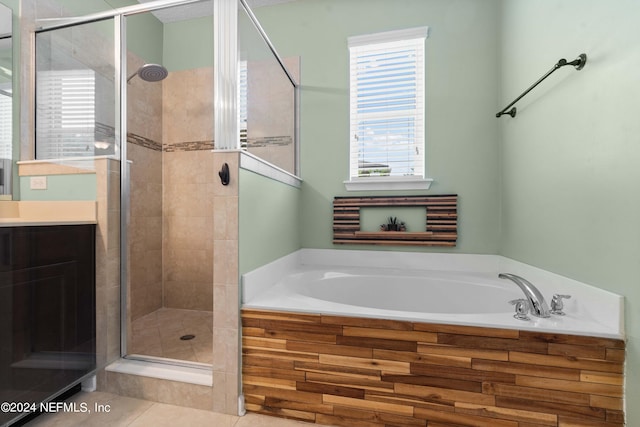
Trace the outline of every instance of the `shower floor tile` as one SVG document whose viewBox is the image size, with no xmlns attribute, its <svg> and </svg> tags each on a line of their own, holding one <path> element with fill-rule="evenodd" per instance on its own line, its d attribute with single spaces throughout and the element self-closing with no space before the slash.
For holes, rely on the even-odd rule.
<svg viewBox="0 0 640 427">
<path fill-rule="evenodd" d="M 201 311 L 167 308 L 162 308 L 133 321 L 132 326 L 132 336 L 129 342 L 129 354 L 136 354 L 209 364 L 213 363 L 213 313 L 209 311 Z M 187 335 L 193 335 L 194 339 L 186 340 L 179 339 Z"/>
</svg>

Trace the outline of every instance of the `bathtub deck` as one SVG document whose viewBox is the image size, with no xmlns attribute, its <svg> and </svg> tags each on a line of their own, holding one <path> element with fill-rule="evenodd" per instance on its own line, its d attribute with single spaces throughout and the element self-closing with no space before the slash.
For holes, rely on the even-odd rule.
<svg viewBox="0 0 640 427">
<path fill-rule="evenodd" d="M 520 427 L 576 425 L 610 427 L 622 427 L 624 423 L 623 402 L 623 374 L 625 342 L 617 339 L 453 325 L 243 309 L 242 314 L 243 336 L 243 387 L 247 410 L 277 416 L 331 425 L 368 427 L 399 426 L 469 426 Z"/>
</svg>

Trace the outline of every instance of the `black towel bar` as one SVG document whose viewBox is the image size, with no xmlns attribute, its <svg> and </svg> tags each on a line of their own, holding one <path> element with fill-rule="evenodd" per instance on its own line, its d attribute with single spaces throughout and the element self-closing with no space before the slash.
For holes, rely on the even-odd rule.
<svg viewBox="0 0 640 427">
<path fill-rule="evenodd" d="M 516 113 L 516 107 L 510 108 L 518 101 L 544 80 L 555 71 L 563 66 L 568 65 L 573 65 L 577 70 L 581 70 L 584 66 L 586 64 L 587 58 L 586 54 L 583 53 L 578 56 L 578 58 L 570 62 L 565 59 L 561 59 L 555 64 L 553 68 L 527 89 L 519 96 L 502 110 L 496 114 L 498 118 L 505 114 L 515 117 Z"/>
</svg>

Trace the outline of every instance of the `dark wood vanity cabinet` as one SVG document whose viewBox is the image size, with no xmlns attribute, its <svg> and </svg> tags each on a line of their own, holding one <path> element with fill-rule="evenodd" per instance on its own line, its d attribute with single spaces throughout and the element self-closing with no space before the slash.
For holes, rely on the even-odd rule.
<svg viewBox="0 0 640 427">
<path fill-rule="evenodd" d="M 74 384 L 96 368 L 95 317 L 95 224 L 71 225 L 4 227 L 0 228 L 0 402 L 40 402 L 48 399 Z M 9 422 L 22 413 L 0 413 L 0 425 Z"/>
</svg>

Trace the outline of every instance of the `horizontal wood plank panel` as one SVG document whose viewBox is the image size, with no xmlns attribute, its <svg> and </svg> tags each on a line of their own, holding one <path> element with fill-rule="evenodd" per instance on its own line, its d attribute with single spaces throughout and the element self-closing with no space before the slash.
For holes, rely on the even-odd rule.
<svg viewBox="0 0 640 427">
<path fill-rule="evenodd" d="M 423 342 L 435 343 L 437 339 L 437 334 L 432 332 L 410 331 L 400 331 L 377 328 L 361 327 L 344 327 L 342 332 L 343 336 L 361 337 L 377 338 L 397 340 Z"/>
<path fill-rule="evenodd" d="M 396 414 L 409 416 L 413 416 L 413 408 L 404 405 L 371 401 L 363 399 L 357 399 L 327 394 L 323 394 L 323 402 L 327 404 L 333 404 L 338 406 L 342 406 L 360 409 L 372 410 L 378 412 L 384 412 L 392 414 Z"/>
<path fill-rule="evenodd" d="M 473 326 L 455 325 L 424 323 L 414 323 L 414 330 L 434 332 L 435 333 L 445 333 L 459 335 L 467 335 L 475 337 L 509 338 L 516 340 L 520 339 L 520 331 L 508 329 L 488 328 L 477 327 Z"/>
<path fill-rule="evenodd" d="M 297 361 L 295 364 L 295 370 L 302 370 L 308 374 L 313 372 L 320 373 L 336 373 L 342 376 L 379 380 L 381 374 L 379 369 L 358 368 L 350 366 L 329 365 L 318 363 L 303 362 Z"/>
<path fill-rule="evenodd" d="M 278 339 L 257 337 L 247 336 L 243 336 L 243 347 L 266 348 L 279 349 L 283 350 L 287 348 L 287 340 L 283 339 Z"/>
<path fill-rule="evenodd" d="M 243 382 L 247 384 L 262 386 L 272 387 L 281 389 L 296 390 L 296 381 L 288 379 L 277 378 L 273 377 L 270 378 L 243 374 Z"/>
<path fill-rule="evenodd" d="M 417 375 L 422 375 L 455 379 L 465 379 L 482 382 L 490 381 L 511 384 L 515 384 L 515 375 L 511 373 L 491 370 L 486 371 L 468 368 L 450 367 L 445 368 L 435 365 L 416 363 L 411 363 L 411 373 Z"/>
<path fill-rule="evenodd" d="M 416 408 L 415 411 L 414 416 L 418 418 L 423 418 L 428 420 L 428 426 L 432 426 L 431 420 L 447 423 L 451 426 L 486 427 L 519 427 L 517 421 L 505 420 L 501 420 L 488 417 L 463 414 L 457 412 L 453 413 L 448 413 L 422 408 Z"/>
<path fill-rule="evenodd" d="M 535 401 L 505 396 L 496 396 L 496 406 L 500 407 L 517 409 L 562 415 L 597 420 L 606 420 L 606 410 L 602 408 L 597 408 L 589 406 L 574 405 L 552 401 L 552 402 Z"/>
<path fill-rule="evenodd" d="M 359 378 L 341 375 L 342 374 L 323 373 L 307 372 L 306 376 L 308 381 L 322 383 L 358 388 L 363 390 L 390 391 L 394 389 L 394 383 L 386 382 L 379 377 L 374 379 L 366 378 Z"/>
<path fill-rule="evenodd" d="M 380 359 L 371 359 L 319 354 L 319 362 L 323 364 L 363 368 L 377 369 L 381 371 L 396 373 L 410 373 L 410 364 L 406 362 L 392 361 Z"/>
<path fill-rule="evenodd" d="M 523 376 L 518 376 L 515 383 L 520 386 L 540 388 L 546 390 L 550 389 L 555 390 L 586 393 L 592 395 L 597 395 L 611 397 L 622 397 L 622 388 L 616 385 L 593 383 L 587 383 L 579 381 L 570 381 L 554 379 Z"/>
<path fill-rule="evenodd" d="M 281 359 L 295 361 L 295 360 L 308 361 L 318 361 L 318 355 L 313 353 L 293 352 L 284 350 L 260 348 L 243 347 L 242 352 L 244 356 L 248 356 L 263 357 L 273 359 Z"/>
<path fill-rule="evenodd" d="M 308 402 L 299 402 L 276 398 L 268 397 L 261 402 L 265 407 L 272 408 L 279 408 L 295 410 L 317 414 L 333 414 L 333 406 L 331 405 L 307 403 Z"/>
<path fill-rule="evenodd" d="M 441 355 L 466 358 L 471 359 L 477 359 L 503 361 L 509 361 L 509 351 L 500 350 L 474 349 L 442 345 L 434 345 L 419 343 L 418 346 L 418 353 L 421 355 Z"/>
<path fill-rule="evenodd" d="M 624 362 L 625 358 L 625 350 L 623 349 L 617 349 L 607 348 L 606 351 L 606 359 L 607 361 L 616 362 Z"/>
<path fill-rule="evenodd" d="M 515 339 L 510 339 L 487 337 L 482 337 L 463 335 L 440 333 L 438 335 L 438 344 L 454 345 L 460 347 L 488 349 L 515 351 L 526 351 L 530 353 L 534 353 L 547 354 L 548 343 L 532 342 Z"/>
<path fill-rule="evenodd" d="M 440 376 L 401 375 L 393 374 L 385 374 L 380 378 L 384 381 L 392 383 L 399 383 L 419 385 L 466 391 L 478 393 L 482 393 L 482 382 L 469 380 L 456 379 Z"/>
<path fill-rule="evenodd" d="M 350 427 L 421 426 L 427 427 L 476 426 L 507 427 L 590 426 L 622 427 L 624 423 L 622 391 L 624 358 L 624 346 L 617 340 L 459 325 L 446 325 L 338 316 L 271 312 L 243 309 L 243 384 L 248 410 L 275 416 Z M 331 337 L 335 342 L 321 342 L 317 337 Z"/>
<path fill-rule="evenodd" d="M 622 411 L 623 409 L 624 403 L 622 398 L 616 398 L 604 396 L 596 395 L 592 395 L 589 402 L 592 407 L 609 409 L 614 410 Z"/>
<path fill-rule="evenodd" d="M 558 417 L 554 414 L 507 408 L 500 407 L 496 406 L 478 405 L 461 402 L 455 404 L 456 413 L 462 413 L 502 419 L 507 419 L 534 423 L 546 426 L 556 426 Z"/>
<path fill-rule="evenodd" d="M 304 372 L 296 371 L 292 369 L 282 369 L 270 367 L 256 366 L 245 364 L 242 368 L 243 375 L 255 377 L 276 378 L 298 381 L 304 381 L 305 377 Z"/>
<path fill-rule="evenodd" d="M 363 399 L 365 394 L 364 390 L 354 387 L 350 387 L 332 384 L 314 382 L 310 381 L 302 381 L 298 383 L 296 389 L 302 391 L 346 397 L 361 399 Z"/>
<path fill-rule="evenodd" d="M 484 393 L 499 396 L 513 397 L 532 401 L 555 402 L 577 405 L 590 406 L 590 396 L 585 393 L 575 393 L 553 390 L 544 390 L 537 388 L 525 387 L 516 385 L 484 382 L 483 387 Z"/>
<path fill-rule="evenodd" d="M 408 384 L 396 383 L 394 389 L 396 392 L 401 394 L 422 397 L 428 397 L 433 400 L 440 400 L 481 404 L 488 405 L 495 405 L 495 398 L 494 396 L 481 393 L 469 392 L 458 390 L 443 389 L 441 388 Z"/>
<path fill-rule="evenodd" d="M 367 391 L 365 394 L 365 399 L 375 401 L 395 403 L 402 404 L 414 407 L 414 408 L 419 407 L 447 412 L 455 412 L 455 401 L 445 400 L 436 398 L 432 398 L 429 396 L 417 396 L 405 395 L 395 392 L 373 392 Z"/>
<path fill-rule="evenodd" d="M 580 377 L 580 381 L 598 383 L 609 384 L 613 385 L 622 386 L 624 381 L 624 377 L 620 374 L 606 373 L 590 371 L 581 371 Z"/>
<path fill-rule="evenodd" d="M 330 354 L 366 358 L 373 358 L 373 349 L 349 346 L 338 345 L 304 341 L 288 341 L 286 344 L 286 348 L 291 351 L 314 352 L 325 354 Z"/>
<path fill-rule="evenodd" d="M 548 354 L 568 356 L 585 358 L 600 359 L 606 359 L 606 348 L 602 347 L 567 344 L 549 343 L 549 349 Z"/>
<path fill-rule="evenodd" d="M 623 374 L 623 363 L 604 361 L 553 355 L 546 355 L 529 353 L 522 351 L 512 351 L 509 355 L 510 361 L 524 363 L 528 363 L 534 365 L 564 367 L 575 369 L 617 373 Z"/>
<path fill-rule="evenodd" d="M 245 393 L 263 396 L 273 397 L 285 400 L 309 403 L 323 403 L 322 399 L 322 395 L 294 390 L 288 390 L 268 387 L 257 385 L 247 384 L 243 382 L 243 388 Z"/>
<path fill-rule="evenodd" d="M 325 324 L 347 326 L 361 326 L 364 324 L 371 328 L 404 331 L 409 331 L 414 330 L 412 323 L 404 321 L 387 319 L 368 318 L 364 321 L 363 318 L 340 316 L 330 316 L 326 315 L 321 317 L 321 323 Z"/>
<path fill-rule="evenodd" d="M 253 309 L 244 311 L 242 318 L 243 323 L 252 319 L 257 319 L 258 321 L 269 320 L 274 320 L 279 321 L 283 320 L 306 323 L 318 323 L 321 317 L 320 315 L 314 314 L 293 313 L 289 312 L 266 310 Z"/>
<path fill-rule="evenodd" d="M 561 379 L 576 381 L 581 380 L 581 372 L 576 369 L 563 368 L 524 364 L 525 363 L 506 362 L 475 359 L 472 364 L 472 368 L 481 371 L 490 371 L 522 375 Z"/>
<path fill-rule="evenodd" d="M 325 334 L 314 332 L 310 332 L 286 330 L 279 330 L 267 329 L 265 332 L 265 336 L 281 340 L 285 340 L 302 341 L 322 343 L 336 344 L 336 335 L 329 333 Z"/>
<path fill-rule="evenodd" d="M 621 349 L 625 348 L 625 344 L 623 340 L 600 337 L 594 337 L 579 335 L 567 335 L 528 331 L 520 331 L 520 335 L 523 339 L 551 343 L 590 346 Z"/>
<path fill-rule="evenodd" d="M 415 418 L 393 414 L 368 411 L 352 408 L 348 408 L 340 406 L 335 407 L 334 415 L 346 419 L 350 418 L 353 419 L 384 423 L 385 425 L 398 426 L 417 427 L 426 426 L 426 420 L 420 420 Z"/>
<path fill-rule="evenodd" d="M 280 369 L 293 370 L 295 366 L 293 360 L 278 359 L 274 359 L 269 357 L 251 356 L 252 355 L 243 354 L 243 366 L 256 366 L 263 367 Z"/>
<path fill-rule="evenodd" d="M 622 427 L 624 425 L 617 422 L 599 421 L 595 421 L 579 419 L 574 418 L 570 417 L 560 416 L 558 422 L 558 427 Z"/>
<path fill-rule="evenodd" d="M 381 359 L 403 361 L 417 363 L 425 363 L 444 366 L 467 367 L 471 367 L 472 359 L 471 357 L 454 356 L 443 354 L 438 354 L 434 355 L 409 352 L 407 351 L 381 350 L 373 350 L 373 357 Z"/>
<path fill-rule="evenodd" d="M 334 335 L 342 333 L 342 327 L 339 325 L 329 325 L 321 324 L 319 316 L 316 322 L 299 322 L 287 320 L 286 321 L 264 320 L 260 322 L 261 327 L 268 333 L 270 331 L 283 331 L 292 332 L 315 333 L 326 335 Z"/>
<path fill-rule="evenodd" d="M 353 346 L 363 348 L 369 348 L 374 349 L 374 348 L 391 350 L 415 352 L 417 351 L 417 342 L 413 341 L 398 340 L 377 338 L 346 336 L 338 336 L 336 339 L 336 344 L 348 346 Z"/>
</svg>

